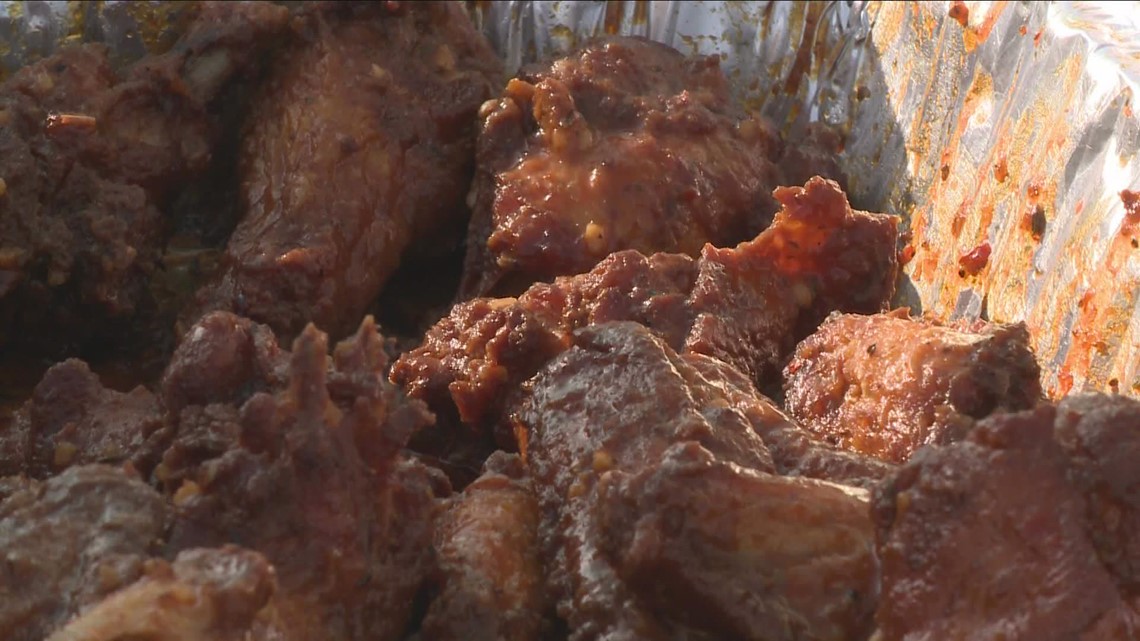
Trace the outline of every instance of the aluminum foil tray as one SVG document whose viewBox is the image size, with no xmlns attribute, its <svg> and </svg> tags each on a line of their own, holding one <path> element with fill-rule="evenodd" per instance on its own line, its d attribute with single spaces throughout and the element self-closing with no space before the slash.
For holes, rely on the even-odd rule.
<svg viewBox="0 0 1140 641">
<path fill-rule="evenodd" d="M 807 123 L 822 120 L 840 128 L 846 137 L 842 161 L 850 178 L 850 198 L 857 207 L 902 215 L 912 238 L 902 252 L 910 257 L 898 303 L 941 316 L 1027 322 L 1049 394 L 1098 389 L 1140 396 L 1140 211 L 1128 214 L 1120 193 L 1140 190 L 1140 120 L 1132 105 L 1140 80 L 1140 2 L 685 2 L 667 1 L 603 2 L 558 0 L 465 3 L 478 26 L 488 35 L 510 67 L 568 51 L 591 36 L 606 33 L 642 35 L 671 45 L 683 52 L 718 55 L 740 98 L 786 128 L 792 141 Z M 170 45 L 192 4 L 169 2 L 0 1 L 0 67 L 9 71 L 70 41 L 106 41 L 121 60 L 129 60 Z"/>
</svg>

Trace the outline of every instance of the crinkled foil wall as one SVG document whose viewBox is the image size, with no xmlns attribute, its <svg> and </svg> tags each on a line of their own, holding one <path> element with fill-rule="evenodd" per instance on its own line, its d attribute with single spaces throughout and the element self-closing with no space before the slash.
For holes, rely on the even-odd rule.
<svg viewBox="0 0 1140 641">
<path fill-rule="evenodd" d="M 544 2 L 467 2 L 471 15 L 512 67 L 567 51 L 591 36 L 607 33 L 642 35 L 671 45 L 683 52 L 718 55 L 742 99 L 794 133 L 811 121 L 824 120 L 845 132 L 844 160 L 855 205 L 902 215 L 913 235 L 900 303 L 944 316 L 1027 322 L 1050 394 L 1097 389 L 1140 395 L 1140 250 L 1136 246 L 1140 220 L 1130 222 L 1119 192 L 1140 189 L 1140 119 L 1133 111 L 1133 94 L 1140 83 L 1140 3 L 1038 2 L 587 2 L 559 0 Z M 0 60 L 7 71 L 68 41 L 102 40 L 125 61 L 168 46 L 194 4 L 162 2 L 0 2 Z M 960 259 L 991 250 L 984 267 Z"/>
</svg>

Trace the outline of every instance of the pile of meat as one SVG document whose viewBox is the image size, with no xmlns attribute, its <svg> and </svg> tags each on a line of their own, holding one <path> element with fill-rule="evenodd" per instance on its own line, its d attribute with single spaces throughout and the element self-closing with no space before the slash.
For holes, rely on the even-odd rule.
<svg viewBox="0 0 1140 641">
<path fill-rule="evenodd" d="M 458 3 L 205 3 L 174 49 L 117 70 L 99 45 L 82 45 L 28 66 L 0 85 L 0 348 L 0 368 L 15 368 L 16 356 L 55 359 L 18 409 L 0 415 L 0 641 L 762 640 L 1137 639 L 1140 629 L 1140 403 L 1117 395 L 1044 400 L 1025 325 L 914 318 L 890 307 L 898 276 L 899 219 L 850 207 L 836 162 L 838 138 L 823 127 L 789 138 L 735 104 L 715 58 L 690 58 L 647 40 L 609 36 L 508 77 Z M 233 219 L 220 262 L 168 316 L 153 286 L 188 219 L 226 227 L 224 211 L 185 212 L 227 167 L 234 171 Z M 160 377 L 112 387 L 83 359 L 124 328 L 154 325 L 160 318 L 176 338 Z M 420 277 L 445 291 L 444 301 L 410 294 Z M 413 324 L 379 329 L 392 304 Z"/>
</svg>

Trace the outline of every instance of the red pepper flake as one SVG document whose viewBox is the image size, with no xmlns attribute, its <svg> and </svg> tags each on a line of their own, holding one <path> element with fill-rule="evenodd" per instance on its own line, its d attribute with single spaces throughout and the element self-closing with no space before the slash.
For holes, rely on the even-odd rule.
<svg viewBox="0 0 1140 641">
<path fill-rule="evenodd" d="M 1009 173 L 1006 159 L 1003 156 L 994 166 L 993 171 L 995 179 L 1000 183 L 1004 183 L 1008 177 Z"/>
<path fill-rule="evenodd" d="M 961 266 L 960 274 L 973 276 L 979 273 L 987 264 L 992 250 L 991 245 L 987 242 L 982 243 L 959 258 L 959 263 Z"/>
<path fill-rule="evenodd" d="M 1034 48 L 1040 45 L 1044 32 L 1044 28 L 1035 33 L 1034 38 L 1033 36 Z"/>
<path fill-rule="evenodd" d="M 1040 196 L 1041 192 L 1041 186 L 1037 183 L 1031 183 L 1027 188 L 1027 193 L 1029 200 L 1030 204 L 1036 204 Z"/>
<path fill-rule="evenodd" d="M 1127 190 L 1123 190 L 1120 194 L 1121 199 L 1125 209 L 1125 218 L 1121 228 L 1121 234 L 1128 236 L 1132 235 L 1140 230 L 1140 192 L 1134 192 Z"/>
<path fill-rule="evenodd" d="M 1023 24 L 1019 28 L 1019 34 L 1024 37 L 1027 33 L 1027 26 Z"/>
<path fill-rule="evenodd" d="M 916 253 L 915 247 L 911 244 L 907 244 L 898 252 L 898 262 L 900 266 L 905 266 L 913 259 Z"/>
<path fill-rule="evenodd" d="M 1084 310 L 1093 299 L 1094 293 L 1092 289 L 1089 289 L 1084 292 L 1078 302 L 1078 307 L 1083 310 Z"/>
<path fill-rule="evenodd" d="M 949 17 L 957 21 L 965 29 L 968 25 L 969 12 L 968 8 L 964 2 L 960 0 L 955 0 L 952 4 L 948 12 Z"/>
</svg>

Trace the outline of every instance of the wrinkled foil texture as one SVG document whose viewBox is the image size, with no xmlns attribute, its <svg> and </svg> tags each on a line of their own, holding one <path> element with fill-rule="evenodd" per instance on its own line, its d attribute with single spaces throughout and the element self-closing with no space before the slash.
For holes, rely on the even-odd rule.
<svg viewBox="0 0 1140 641">
<path fill-rule="evenodd" d="M 1140 396 L 1140 249 L 1134 247 L 1120 191 L 1140 191 L 1140 121 L 1132 101 L 1140 81 L 1140 3 L 1060 2 L 607 2 L 559 1 L 465 2 L 478 27 L 490 38 L 511 68 L 569 51 L 592 36 L 613 33 L 647 36 L 689 54 L 718 55 L 740 98 L 790 132 L 790 141 L 810 122 L 825 121 L 844 133 L 843 161 L 854 206 L 901 215 L 912 237 L 901 253 L 911 255 L 898 303 L 945 317 L 1028 323 L 1049 394 L 1101 390 Z M 124 62 L 169 46 L 192 9 L 193 3 L 0 1 L 0 69 L 10 71 L 71 41 L 103 41 Z M 990 249 L 989 259 L 979 271 L 963 268 L 962 256 Z"/>
</svg>

